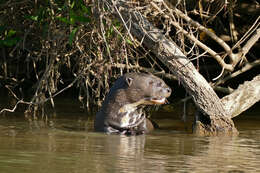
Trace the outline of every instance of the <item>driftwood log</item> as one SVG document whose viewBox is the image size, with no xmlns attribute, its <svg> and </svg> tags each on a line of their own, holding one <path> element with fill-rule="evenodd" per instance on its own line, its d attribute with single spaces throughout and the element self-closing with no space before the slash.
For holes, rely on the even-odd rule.
<svg viewBox="0 0 260 173">
<path fill-rule="evenodd" d="M 156 28 L 141 14 L 136 11 L 132 10 L 126 4 L 121 1 L 105 1 L 110 3 L 111 12 L 123 23 L 129 34 L 138 40 L 147 48 L 152 51 L 161 62 L 168 67 L 171 72 L 175 74 L 187 91 L 192 97 L 199 110 L 199 112 L 196 117 L 193 128 L 193 132 L 200 135 L 234 134 L 238 133 L 231 118 L 235 116 L 235 110 L 227 111 L 229 107 L 225 107 L 223 103 L 226 105 L 231 105 L 236 94 L 231 95 L 221 100 L 216 94 L 210 85 L 200 73 L 196 69 L 194 66 L 173 41 L 166 38 L 162 33 L 162 31 Z M 259 86 L 254 92 L 253 90 L 252 95 L 259 92 Z M 257 99 L 255 99 L 248 104 L 250 106 L 255 103 Z M 243 111 L 245 109 L 240 109 L 238 113 Z M 259 78 L 255 79 L 259 82 Z M 240 100 L 236 101 L 241 103 Z"/>
</svg>

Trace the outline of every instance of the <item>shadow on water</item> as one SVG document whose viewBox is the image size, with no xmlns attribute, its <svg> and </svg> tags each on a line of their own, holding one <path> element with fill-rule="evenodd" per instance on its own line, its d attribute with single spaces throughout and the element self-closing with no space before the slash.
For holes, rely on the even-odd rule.
<svg viewBox="0 0 260 173">
<path fill-rule="evenodd" d="M 77 173 L 86 172 L 170 172 L 260 172 L 260 118 L 255 114 L 260 114 L 258 109 L 255 111 L 249 112 L 240 118 L 235 120 L 236 125 L 240 131 L 240 135 L 236 137 L 198 137 L 191 134 L 184 130 L 178 130 L 174 127 L 169 127 L 169 123 L 175 125 L 177 120 L 161 119 L 157 121 L 163 128 L 155 131 L 150 134 L 130 137 L 117 135 L 108 135 L 100 133 L 95 133 L 87 128 L 93 124 L 83 118 L 81 113 L 77 114 L 73 112 L 73 117 L 69 115 L 69 111 L 59 111 L 57 118 L 50 120 L 52 125 L 47 125 L 40 121 L 30 123 L 23 118 L 19 118 L 11 116 L 0 116 L 0 172 L 20 172 L 46 172 L 50 173 L 67 172 L 73 172 Z"/>
</svg>

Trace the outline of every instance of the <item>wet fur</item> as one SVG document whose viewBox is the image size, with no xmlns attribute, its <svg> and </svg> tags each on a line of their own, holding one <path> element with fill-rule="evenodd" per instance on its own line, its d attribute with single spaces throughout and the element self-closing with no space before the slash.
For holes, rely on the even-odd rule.
<svg viewBox="0 0 260 173">
<path fill-rule="evenodd" d="M 146 105 L 152 105 L 159 100 L 165 98 L 169 97 L 171 93 L 171 89 L 165 84 L 163 80 L 150 74 L 140 73 L 128 73 L 119 78 L 114 84 L 107 95 L 100 110 L 97 114 L 95 119 L 94 126 L 95 130 L 97 131 L 109 133 L 114 133 L 132 135 L 141 134 L 145 133 L 149 131 L 147 127 L 147 120 L 143 111 L 143 107 Z"/>
</svg>

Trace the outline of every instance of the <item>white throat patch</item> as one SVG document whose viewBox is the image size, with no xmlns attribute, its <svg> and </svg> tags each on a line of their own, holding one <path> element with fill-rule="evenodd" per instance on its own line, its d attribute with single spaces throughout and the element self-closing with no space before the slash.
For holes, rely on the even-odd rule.
<svg viewBox="0 0 260 173">
<path fill-rule="evenodd" d="M 142 117 L 142 112 L 138 113 L 136 110 L 139 105 L 143 104 L 143 100 L 141 100 L 135 103 L 127 104 L 123 106 L 119 109 L 118 114 L 124 114 L 121 120 L 120 125 L 122 128 L 129 127 L 139 124 L 146 118 L 144 117 Z M 136 113 L 132 113 L 135 111 L 136 111 Z"/>
</svg>

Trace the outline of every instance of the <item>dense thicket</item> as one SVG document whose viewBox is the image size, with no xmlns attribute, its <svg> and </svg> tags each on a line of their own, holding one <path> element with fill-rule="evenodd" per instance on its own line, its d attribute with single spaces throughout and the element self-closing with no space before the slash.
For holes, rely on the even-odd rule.
<svg viewBox="0 0 260 173">
<path fill-rule="evenodd" d="M 128 22 L 123 23 L 112 15 L 107 1 L 95 0 L 20 1 L 15 0 L 0 1 L 0 47 L 1 51 L 0 84 L 1 90 L 8 91 L 9 97 L 15 100 L 14 104 L 0 111 L 14 111 L 17 104 L 26 104 L 26 112 L 35 117 L 39 115 L 44 115 L 44 104 L 48 102 L 55 106 L 54 97 L 70 88 L 75 88 L 74 92 L 77 94 L 84 107 L 88 108 L 92 105 L 99 105 L 114 79 L 123 73 L 131 71 L 140 71 L 149 72 L 166 77 L 171 80 L 176 80 L 169 70 L 145 47 L 131 35 L 128 29 L 132 29 Z M 234 82 L 232 78 L 260 64 L 257 52 L 259 45 L 256 41 L 244 51 L 244 47 L 259 29 L 259 4 L 255 1 L 246 2 L 240 1 L 226 1 L 222 0 L 212 1 L 165 1 L 153 1 L 137 1 L 133 0 L 128 2 L 131 6 L 151 22 L 168 38 L 175 41 L 184 53 L 204 76 L 217 89 L 228 93 L 232 91 L 231 87 L 237 87 L 239 83 Z M 248 75 L 255 76 L 258 70 L 254 70 Z M 248 55 L 243 56 L 239 53 Z"/>
</svg>

